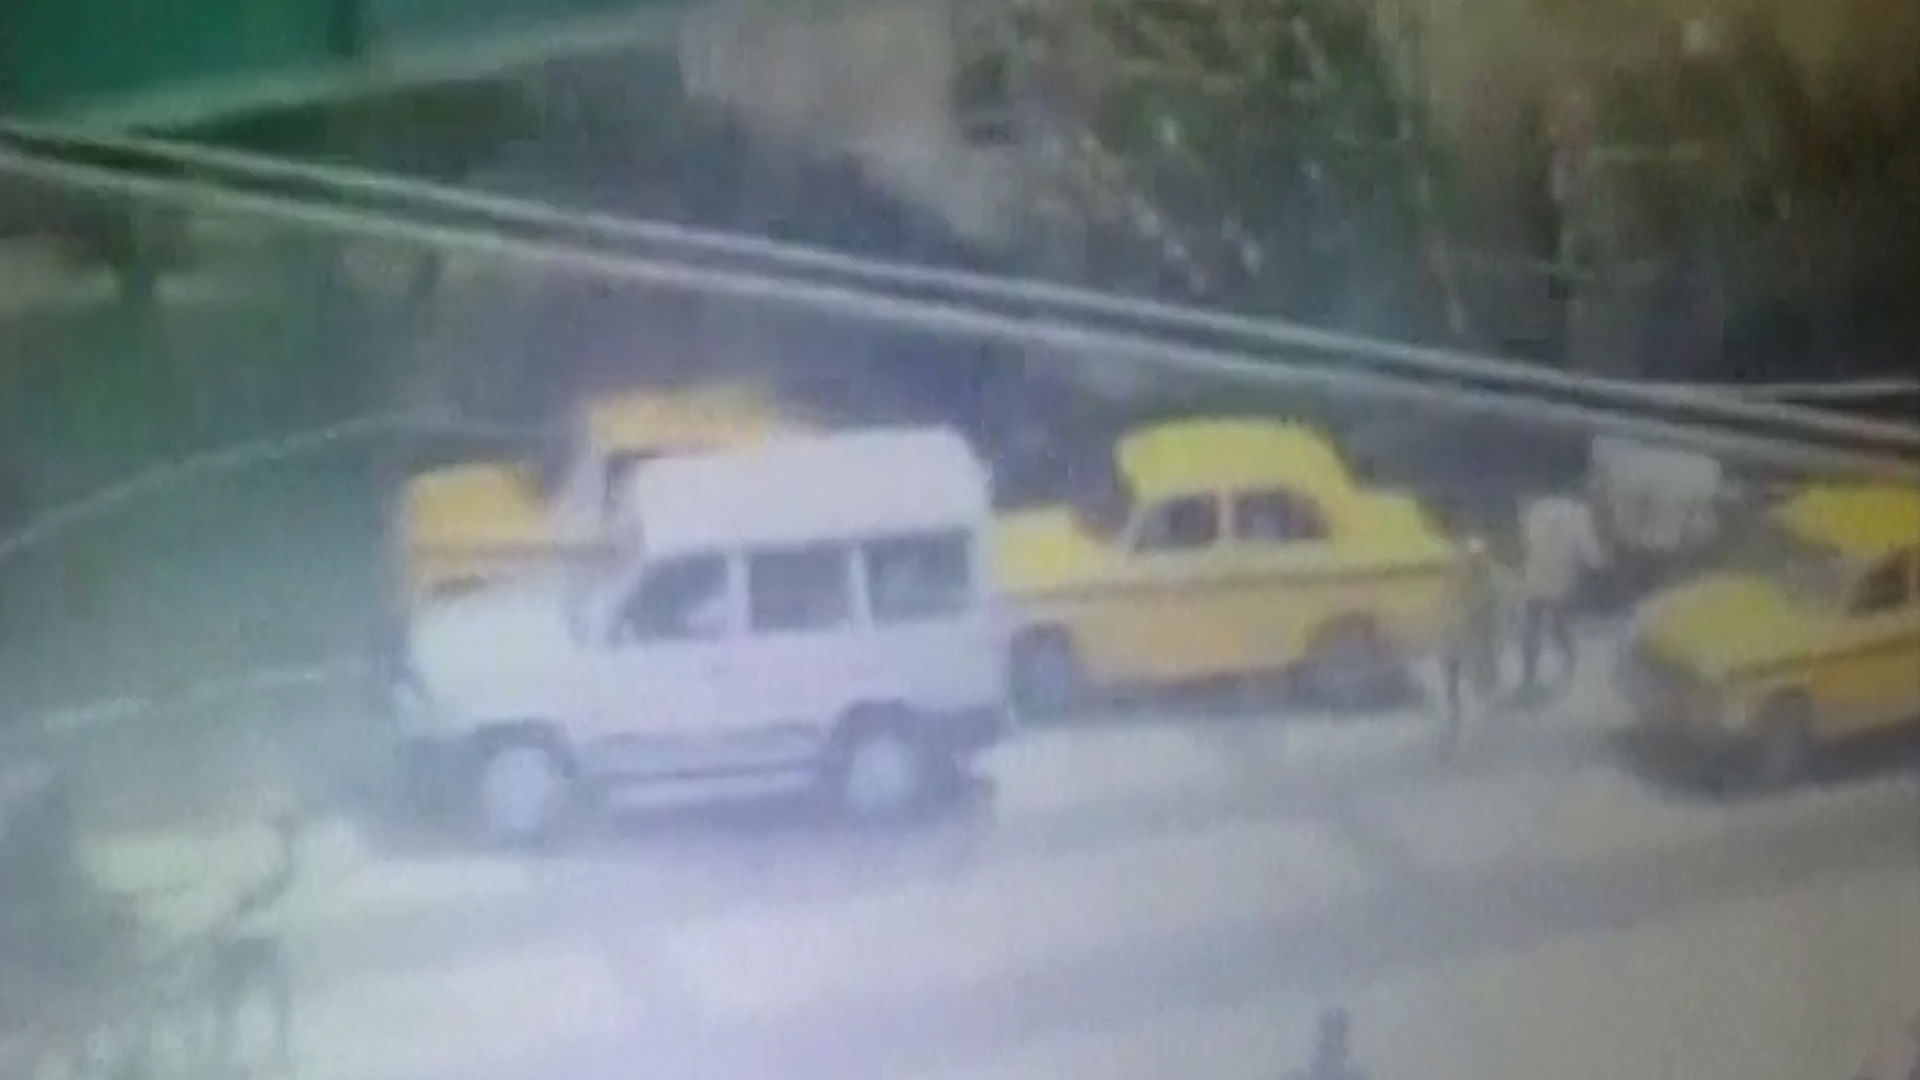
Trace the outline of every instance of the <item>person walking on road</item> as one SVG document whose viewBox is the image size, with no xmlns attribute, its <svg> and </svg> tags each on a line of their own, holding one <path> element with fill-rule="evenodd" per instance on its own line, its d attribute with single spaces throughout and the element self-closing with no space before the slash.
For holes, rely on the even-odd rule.
<svg viewBox="0 0 1920 1080">
<path fill-rule="evenodd" d="M 1337 1007 L 1326 1010 L 1319 1018 L 1313 1051 L 1306 1068 L 1289 1074 L 1287 1080 L 1367 1080 L 1367 1075 L 1353 1062 L 1349 1040 L 1350 1030 L 1350 1017 L 1346 1009 Z"/>
<path fill-rule="evenodd" d="M 1442 752 L 1450 752 L 1457 746 L 1464 721 L 1464 690 L 1470 689 L 1476 704 L 1484 708 L 1494 700 L 1498 679 L 1499 612 L 1495 564 L 1485 539 L 1468 537 L 1452 592 L 1442 653 L 1442 671 L 1445 706 L 1445 725 L 1442 743 Z"/>
<path fill-rule="evenodd" d="M 27 526 L 31 519 L 26 481 L 17 454 L 0 451 L 0 542 L 11 543 Z M 17 567 L 19 552 L 10 552 L 0 559 L 0 637 L 5 637 L 11 627 L 14 613 L 11 609 L 17 589 L 13 588 L 24 576 Z"/>
<path fill-rule="evenodd" d="M 1451 504 L 1440 507 L 1438 523 L 1446 533 L 1461 538 L 1462 553 L 1449 589 L 1439 658 L 1444 717 L 1440 751 L 1450 753 L 1457 745 L 1464 721 L 1465 691 L 1470 689 L 1477 705 L 1484 707 L 1492 702 L 1497 689 L 1499 624 L 1498 571 L 1486 538 L 1468 532 L 1460 508 Z"/>
<path fill-rule="evenodd" d="M 1572 678 L 1577 662 L 1572 630 L 1572 609 L 1585 576 L 1605 565 L 1605 558 L 1591 510 L 1583 498 L 1552 493 L 1533 499 L 1522 508 L 1521 528 L 1523 551 L 1521 628 L 1521 682 L 1518 690 L 1523 699 L 1536 700 L 1540 693 L 1538 666 L 1544 639 L 1550 639 L 1562 658 L 1563 683 Z"/>
</svg>

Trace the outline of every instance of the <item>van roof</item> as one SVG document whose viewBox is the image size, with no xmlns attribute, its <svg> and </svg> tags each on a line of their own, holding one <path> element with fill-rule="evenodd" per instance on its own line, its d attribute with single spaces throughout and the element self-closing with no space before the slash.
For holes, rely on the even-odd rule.
<svg viewBox="0 0 1920 1080">
<path fill-rule="evenodd" d="M 630 482 L 645 549 L 656 552 L 746 543 L 772 543 L 951 527 L 991 514 L 990 486 L 985 468 L 961 435 L 944 427 L 865 430 L 827 435 L 794 435 L 731 451 L 660 458 L 639 466 Z"/>
</svg>

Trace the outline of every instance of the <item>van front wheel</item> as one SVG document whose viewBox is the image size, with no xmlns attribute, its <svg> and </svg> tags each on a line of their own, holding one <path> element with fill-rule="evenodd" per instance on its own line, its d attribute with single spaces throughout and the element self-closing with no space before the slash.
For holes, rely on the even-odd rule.
<svg viewBox="0 0 1920 1080">
<path fill-rule="evenodd" d="M 851 727 L 843 740 L 833 768 L 833 791 L 842 810 L 854 820 L 872 821 L 901 816 L 926 804 L 943 769 L 939 755 L 923 741 L 915 738 L 906 723 L 889 720 L 859 723 Z"/>
<path fill-rule="evenodd" d="M 485 754 L 477 779 L 477 808 L 481 826 L 490 840 L 511 847 L 529 846 L 548 839 L 553 834 L 567 800 L 569 783 L 563 763 L 553 749 L 536 739 L 515 738 L 498 743 Z"/>
</svg>

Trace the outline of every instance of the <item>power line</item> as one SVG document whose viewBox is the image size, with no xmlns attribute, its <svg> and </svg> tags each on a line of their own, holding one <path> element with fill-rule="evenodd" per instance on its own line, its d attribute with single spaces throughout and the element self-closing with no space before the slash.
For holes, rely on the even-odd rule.
<svg viewBox="0 0 1920 1080">
<path fill-rule="evenodd" d="M 1730 404 L 1720 396 L 1658 389 L 1629 395 L 1575 381 L 1531 387 L 1496 363 L 1482 367 L 1281 363 L 1249 354 L 1244 334 L 1173 334 L 1189 319 L 1269 329 L 1249 320 L 1203 315 L 1165 305 L 1137 305 L 1092 293 L 1098 305 L 1028 303 L 968 304 L 967 298 L 881 289 L 877 282 L 776 274 L 781 268 L 688 260 L 685 252 L 644 254 L 595 246 L 572 229 L 558 235 L 512 235 L 505 221 L 419 221 L 354 207 L 230 189 L 196 180 L 133 175 L 104 165 L 55 161 L 0 149 L 0 172 L 39 182 L 189 209 L 255 216 L 309 230 L 503 259 L 652 285 L 838 313 L 869 321 L 916 327 L 939 334 L 1037 344 L 1068 352 L 1110 354 L 1117 360 L 1267 387 L 1317 386 L 1457 409 L 1467 407 L 1620 432 L 1803 466 L 1815 463 L 1920 481 L 1920 466 L 1907 451 L 1920 443 L 1920 432 L 1892 425 L 1844 421 L 1805 409 Z M 1161 309 L 1178 318 L 1152 319 Z M 1299 332 L 1301 337 L 1340 337 Z"/>
<path fill-rule="evenodd" d="M 1453 351 L 1197 309 L 1148 299 L 1125 298 L 1063 285 L 856 257 L 820 249 L 591 211 L 564 210 L 529 200 L 469 192 L 443 185 L 352 169 L 288 161 L 257 154 L 149 138 L 93 135 L 43 126 L 0 124 L 0 140 L 33 155 L 103 157 L 122 169 L 142 159 L 147 170 L 245 187 L 266 184 L 271 194 L 335 202 L 344 194 L 370 200 L 365 209 L 427 219 L 451 216 L 451 223 L 536 230 L 543 239 L 566 239 L 624 250 L 642 257 L 722 266 L 733 260 L 752 272 L 827 274 L 834 284 L 866 286 L 882 292 L 970 305 L 1014 305 L 1021 311 L 1082 320 L 1121 320 L 1126 330 L 1156 334 L 1201 334 L 1232 349 L 1257 354 L 1285 350 L 1330 354 L 1381 367 L 1383 373 L 1409 372 L 1492 387 L 1577 393 L 1597 403 L 1689 407 L 1703 418 L 1766 422 L 1875 441 L 1889 448 L 1920 452 L 1920 428 L 1844 417 L 1779 402 L 1782 398 L 1853 397 L 1852 393 L 1645 383 L 1583 376 Z M 1276 358 L 1297 363 L 1302 358 L 1292 351 Z"/>
</svg>

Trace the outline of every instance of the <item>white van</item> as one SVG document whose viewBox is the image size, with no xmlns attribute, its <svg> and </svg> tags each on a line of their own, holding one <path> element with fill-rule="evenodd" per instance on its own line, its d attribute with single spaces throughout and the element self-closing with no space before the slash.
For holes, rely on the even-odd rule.
<svg viewBox="0 0 1920 1080">
<path fill-rule="evenodd" d="M 397 713 L 413 780 L 465 799 L 496 838 L 522 842 L 547 832 L 570 793 L 612 786 L 646 796 L 746 794 L 823 781 L 857 815 L 904 810 L 1006 731 L 1005 640 L 985 563 L 991 507 L 986 471 L 961 437 L 945 429 L 899 429 L 781 439 L 742 451 L 656 459 L 635 468 L 622 509 L 628 550 L 600 565 L 557 570 L 429 604 L 415 615 L 396 687 Z"/>
</svg>

